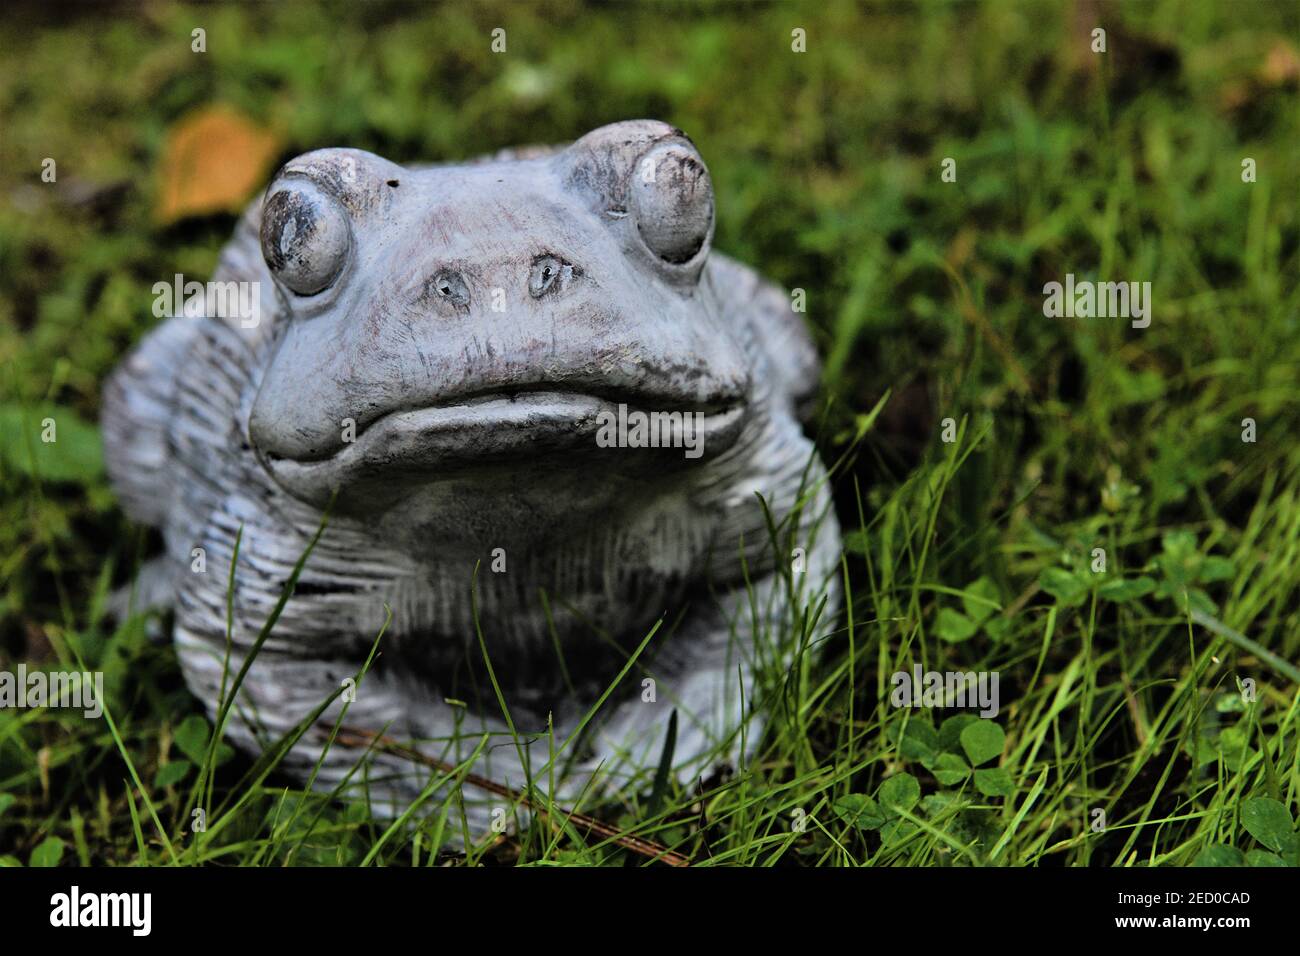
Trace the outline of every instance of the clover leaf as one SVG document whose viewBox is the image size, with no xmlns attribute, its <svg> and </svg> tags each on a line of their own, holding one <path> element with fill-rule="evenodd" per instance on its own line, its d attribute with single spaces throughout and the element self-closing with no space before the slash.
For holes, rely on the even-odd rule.
<svg viewBox="0 0 1300 956">
<path fill-rule="evenodd" d="M 999 725 L 990 720 L 976 720 L 965 727 L 960 734 L 961 745 L 972 765 L 976 766 L 1000 756 L 1005 745 L 1005 733 Z"/>
</svg>

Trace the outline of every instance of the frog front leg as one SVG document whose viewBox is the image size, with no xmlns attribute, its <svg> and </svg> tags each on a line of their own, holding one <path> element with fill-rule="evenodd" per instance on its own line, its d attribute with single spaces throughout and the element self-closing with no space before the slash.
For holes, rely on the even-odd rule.
<svg viewBox="0 0 1300 956">
<path fill-rule="evenodd" d="M 226 731 L 228 739 L 250 752 L 264 752 L 286 738 L 326 700 L 335 699 L 285 754 L 278 768 L 298 781 L 311 781 L 315 791 L 363 801 L 378 818 L 395 818 L 422 799 L 419 818 L 437 810 L 455 787 L 461 790 L 448 812 L 448 834 L 459 833 L 462 808 L 471 841 L 484 835 L 500 820 L 519 820 L 521 812 L 510 799 L 469 783 L 458 785 L 462 772 L 471 772 L 522 791 L 527 777 L 509 729 L 502 721 L 483 717 L 436 697 L 426 687 L 390 672 L 372 671 L 361 677 L 365 659 L 317 661 L 277 652 L 261 652 L 246 675 Z M 209 714 L 215 721 L 223 680 L 227 691 L 244 658 L 234 654 L 228 663 L 211 634 L 198 634 L 183 622 L 177 627 L 177 644 L 190 688 L 209 705 Z M 547 742 L 524 735 L 522 745 L 534 767 L 546 761 Z M 417 751 L 425 760 L 412 759 L 407 752 Z M 385 738 L 371 746 L 373 736 Z"/>
<path fill-rule="evenodd" d="M 423 795 L 428 809 L 436 809 L 451 785 L 429 786 L 446 776 L 446 767 L 458 767 L 518 789 L 525 787 L 524 760 L 541 767 L 550 746 L 534 734 L 522 738 L 523 757 L 503 720 L 453 704 L 403 666 L 384 661 L 384 650 L 393 630 L 380 637 L 391 609 L 396 621 L 412 616 L 404 604 L 405 590 L 392 582 L 412 572 L 390 553 L 376 550 L 363 532 L 340 519 L 329 525 L 308 557 L 295 588 L 244 677 L 225 729 L 232 742 L 253 753 L 263 752 L 287 736 L 326 701 L 335 698 L 284 757 L 279 768 L 299 781 L 313 777 L 315 790 L 329 793 L 346 781 L 344 797 L 364 799 L 379 817 L 395 817 Z M 304 515 L 273 515 L 255 507 L 253 498 L 230 497 L 210 516 L 198 540 L 208 556 L 207 572 L 181 575 L 175 631 L 177 651 L 187 683 L 215 721 L 246 659 L 292 576 L 295 565 L 311 543 L 311 537 L 294 528 L 310 527 Z M 516 816 L 509 800 L 481 788 L 466 785 L 461 792 L 472 839 L 482 835 L 496 819 Z M 375 747 L 366 755 L 365 737 L 376 733 L 413 748 L 443 769 Z M 459 830 L 460 800 L 450 813 L 448 826 L 453 833 Z M 380 648 L 374 664 L 361 676 L 377 638 Z M 233 561 L 235 588 L 228 594 L 229 568 Z M 231 638 L 228 654 L 226 636 L 228 619 Z"/>
<path fill-rule="evenodd" d="M 802 542 L 789 570 L 773 569 L 720 595 L 704 596 L 647 666 L 638 669 L 642 689 L 598 723 L 593 742 L 595 754 L 585 767 L 605 787 L 648 784 L 663 754 L 671 713 L 678 712 L 672 770 L 683 785 L 724 764 L 737 769 L 756 752 L 765 725 L 760 674 L 783 679 L 798 652 L 790 638 L 806 613 L 815 630 L 834 619 L 838 606 L 838 527 L 827 495 L 820 491 L 813 495 L 802 534 L 791 538 Z"/>
</svg>

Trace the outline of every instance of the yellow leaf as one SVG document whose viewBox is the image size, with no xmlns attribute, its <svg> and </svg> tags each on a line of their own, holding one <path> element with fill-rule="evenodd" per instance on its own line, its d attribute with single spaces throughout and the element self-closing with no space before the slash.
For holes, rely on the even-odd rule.
<svg viewBox="0 0 1300 956">
<path fill-rule="evenodd" d="M 1263 66 L 1260 71 L 1260 76 L 1264 83 L 1271 86 L 1281 86 L 1294 84 L 1300 80 L 1300 56 L 1294 46 L 1280 39 L 1274 42 L 1267 55 Z"/>
<path fill-rule="evenodd" d="M 155 217 L 160 224 L 169 224 L 185 217 L 223 212 L 239 212 L 257 189 L 263 184 L 280 149 L 279 138 L 229 107 L 211 106 L 190 114 L 176 123 L 169 132 L 162 156 L 159 196 Z"/>
</svg>

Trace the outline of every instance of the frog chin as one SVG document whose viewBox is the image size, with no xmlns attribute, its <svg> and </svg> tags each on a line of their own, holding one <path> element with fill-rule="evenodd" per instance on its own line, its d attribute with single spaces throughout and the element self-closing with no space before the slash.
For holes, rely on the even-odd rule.
<svg viewBox="0 0 1300 956">
<path fill-rule="evenodd" d="M 736 443 L 749 416 L 746 404 L 650 410 L 597 396 L 566 392 L 533 391 L 524 393 L 478 395 L 453 404 L 393 411 L 377 419 L 327 457 L 309 460 L 286 458 L 260 448 L 255 451 L 264 468 L 279 486 L 299 500 L 321 506 L 336 497 L 350 510 L 382 510 L 430 485 L 474 478 L 476 473 L 498 478 L 516 468 L 531 479 L 547 472 L 568 474 L 594 469 L 633 475 L 644 471 L 648 477 L 681 468 L 690 468 L 717 457 Z"/>
</svg>

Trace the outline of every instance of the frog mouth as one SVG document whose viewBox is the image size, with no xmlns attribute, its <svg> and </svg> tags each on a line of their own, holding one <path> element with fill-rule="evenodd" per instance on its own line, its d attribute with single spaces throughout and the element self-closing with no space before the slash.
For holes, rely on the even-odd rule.
<svg viewBox="0 0 1300 956">
<path fill-rule="evenodd" d="M 561 391 L 537 391 L 480 393 L 435 406 L 393 410 L 365 424 L 354 438 L 321 458 L 291 459 L 257 447 L 257 456 L 275 481 L 294 496 L 313 503 L 325 502 L 336 492 L 359 486 L 397 486 L 428 483 L 442 476 L 460 476 L 477 468 L 496 468 L 534 459 L 553 458 L 557 468 L 580 468 L 598 457 L 633 468 L 643 465 L 650 454 L 661 468 L 676 460 L 682 467 L 711 458 L 732 446 L 739 437 L 746 417 L 742 403 L 672 405 L 654 400 L 632 405 L 627 399 Z"/>
</svg>

